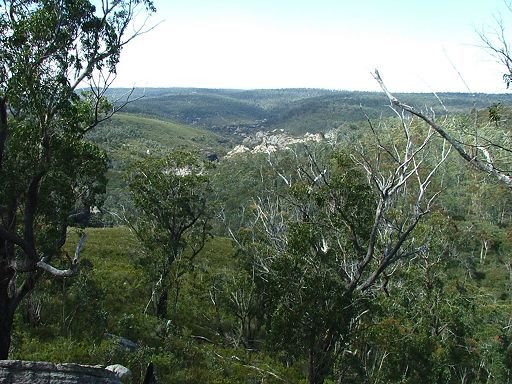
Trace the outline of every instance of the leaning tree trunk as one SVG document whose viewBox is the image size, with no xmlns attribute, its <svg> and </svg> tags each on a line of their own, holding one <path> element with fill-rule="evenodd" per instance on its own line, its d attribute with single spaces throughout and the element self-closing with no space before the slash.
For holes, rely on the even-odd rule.
<svg viewBox="0 0 512 384">
<path fill-rule="evenodd" d="M 0 360 L 8 359 L 12 333 L 13 321 L 16 310 L 24 297 L 34 289 L 35 283 L 40 276 L 40 272 L 35 270 L 26 274 L 21 284 L 17 287 L 16 280 L 16 271 L 13 266 L 14 254 L 14 248 L 12 244 L 7 241 L 0 241 Z"/>
<path fill-rule="evenodd" d="M 0 360 L 4 360 L 8 359 L 9 355 L 9 351 L 11 342 L 11 337 L 13 321 L 14 311 L 10 310 L 9 303 L 5 301 L 3 297 L 0 300 Z"/>
</svg>

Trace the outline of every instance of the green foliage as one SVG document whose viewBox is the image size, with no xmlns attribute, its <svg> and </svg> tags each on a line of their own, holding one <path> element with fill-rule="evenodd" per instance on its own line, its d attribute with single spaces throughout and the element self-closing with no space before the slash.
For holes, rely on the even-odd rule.
<svg viewBox="0 0 512 384">
<path fill-rule="evenodd" d="M 230 228 L 239 228 L 247 225 L 252 218 L 247 209 L 252 203 L 254 199 L 258 196 L 264 195 L 267 190 L 272 189 L 277 193 L 282 186 L 279 181 L 275 179 L 275 175 L 265 156 L 261 154 L 254 154 L 246 156 L 240 156 L 221 160 L 211 172 L 212 187 L 216 204 L 220 207 L 223 216 L 220 231 L 223 231 L 225 227 Z"/>
<path fill-rule="evenodd" d="M 125 113 L 119 113 L 109 120 L 103 123 L 99 127 L 88 134 L 89 139 L 109 151 L 110 155 L 115 163 L 137 159 L 146 156 L 148 149 L 153 156 L 166 154 L 170 149 L 217 151 L 221 149 L 222 138 L 215 134 L 198 128 L 161 119 Z M 114 167 L 119 170 L 119 165 Z"/>
<path fill-rule="evenodd" d="M 308 377 L 310 383 L 322 383 L 330 374 L 338 353 L 338 346 L 349 341 L 351 322 L 364 305 L 353 294 L 346 276 L 342 272 L 341 259 L 357 260 L 359 249 L 355 249 L 354 230 L 360 239 L 368 239 L 373 213 L 374 199 L 366 178 L 355 166 L 348 156 L 342 153 L 325 151 L 316 157 L 314 152 L 306 150 L 305 160 L 299 159 L 296 176 L 289 176 L 293 183 L 276 201 L 260 199 L 256 207 L 258 218 L 254 237 L 249 237 L 245 243 L 248 273 L 258 273 L 253 278 L 254 290 L 259 294 L 259 304 L 265 312 L 268 335 L 266 341 L 267 347 L 272 350 L 285 352 L 287 363 L 308 360 Z M 317 168 L 322 176 L 316 178 L 307 173 L 309 168 Z M 286 157 L 275 166 L 282 170 L 287 162 Z M 316 162 L 308 164 L 306 160 L 314 157 Z"/>
<path fill-rule="evenodd" d="M 158 316 L 166 317 L 171 275 L 175 286 L 175 307 L 178 301 L 179 285 L 179 278 L 192 267 L 192 261 L 204 246 L 208 234 L 210 213 L 208 200 L 210 192 L 209 179 L 207 173 L 208 164 L 201 162 L 198 157 L 188 152 L 175 152 L 161 159 L 147 159 L 131 168 L 128 175 L 128 185 L 137 213 L 137 220 L 132 222 L 132 228 L 150 256 L 153 273 L 154 293 L 158 295 L 158 299 L 155 303 Z"/>
<path fill-rule="evenodd" d="M 149 159 L 137 164 L 129 171 L 128 180 L 129 187 L 135 206 L 139 212 L 147 221 L 140 221 L 140 232 L 144 233 L 139 238 L 151 251 L 155 246 L 161 249 L 161 253 L 175 256 L 183 250 L 186 244 L 183 234 L 198 222 L 204 214 L 206 217 L 206 206 L 209 190 L 209 184 L 208 177 L 205 173 L 205 164 L 201 163 L 193 154 L 184 152 L 176 152 L 162 159 Z"/>
<path fill-rule="evenodd" d="M 241 228 L 237 239 L 253 246 L 245 253 L 235 253 L 229 239 L 212 238 L 195 258 L 194 265 L 180 280 L 180 301 L 170 323 L 144 312 L 152 289 L 152 272 L 137 238 L 127 228 L 87 229 L 89 239 L 83 252 L 83 260 L 90 260 L 82 280 L 67 280 L 63 290 L 63 284 L 42 285 L 43 305 L 41 325 L 34 327 L 17 318 L 19 330 L 14 339 L 14 357 L 61 361 L 70 360 L 95 364 L 121 363 L 133 370 L 136 382 L 140 381 L 149 362 L 154 362 L 159 380 L 166 382 L 240 383 L 245 382 L 304 382 L 309 362 L 304 353 L 308 337 L 334 327 L 344 335 L 337 344 L 341 353 L 333 356 L 330 378 L 334 381 L 343 378 L 344 382 L 457 382 L 464 373 L 473 382 L 507 382 L 510 365 L 510 334 L 507 327 L 510 306 L 493 298 L 492 287 L 499 282 L 506 284 L 508 277 L 494 248 L 490 249 L 485 264 L 478 265 L 489 273 L 495 270 L 502 273 L 484 288 L 478 288 L 467 274 L 463 263 L 468 249 L 479 244 L 476 238 L 470 243 L 472 231 L 439 207 L 416 232 L 417 242 L 429 240 L 429 254 L 419 257 L 391 275 L 386 290 L 375 290 L 364 301 L 343 295 L 343 283 L 338 272 L 339 261 L 333 251 L 322 252 L 322 237 L 331 244 L 325 226 L 331 195 L 327 187 L 310 189 L 307 183 L 296 183 L 283 203 L 297 208 L 303 215 L 286 213 L 288 250 L 276 256 L 275 247 L 260 243 L 263 235 Z M 374 204 L 365 180 L 345 155 L 325 156 L 330 184 L 338 193 L 332 196 L 345 203 L 343 212 L 357 217 L 363 232 L 366 215 L 363 208 Z M 79 316 L 74 318 L 70 332 L 62 318 L 62 308 L 65 302 L 65 314 L 71 313 L 80 290 L 91 294 L 83 300 L 107 314 L 106 321 L 93 312 L 81 321 Z M 136 341 L 140 347 L 134 352 L 123 351 L 111 340 L 102 338 L 104 331 Z M 502 253 L 510 242 L 505 226 L 500 233 Z M 262 273 L 269 257 L 273 257 L 274 275 Z M 279 163 L 280 172 L 296 163 L 288 158 Z M 330 219 L 339 226 L 343 219 L 331 213 Z M 73 234 L 69 246 L 70 253 L 78 236 Z M 249 167 L 260 168 L 253 162 L 246 162 Z M 344 240 L 343 230 L 335 239 Z M 349 320 L 360 314 L 357 323 Z"/>
<path fill-rule="evenodd" d="M 202 252 L 197 256 L 196 267 L 183 281 L 180 314 L 171 324 L 143 312 L 148 300 L 148 291 L 152 288 L 148 284 L 149 272 L 140 265 L 141 251 L 137 238 L 126 228 L 118 227 L 102 229 L 87 229 L 88 241 L 83 251 L 83 261 L 87 266 L 81 282 L 74 279 L 63 281 L 51 281 L 38 287 L 38 294 L 43 295 L 41 324 L 35 327 L 23 322 L 19 315 L 13 347 L 13 358 L 46 360 L 57 362 L 65 361 L 104 365 L 118 363 L 128 366 L 134 374 L 134 384 L 142 381 L 148 362 L 154 362 L 159 380 L 165 382 L 182 382 L 237 383 L 250 381 L 281 382 L 276 376 L 300 383 L 301 372 L 277 362 L 270 356 L 262 352 L 249 352 L 223 344 L 224 334 L 218 334 L 217 324 L 213 321 L 216 311 L 209 290 L 219 288 L 219 279 L 229 280 L 231 275 L 239 273 L 236 268 L 237 261 L 230 239 L 215 238 L 209 241 Z M 73 309 L 75 294 L 80 290 L 84 290 L 83 303 L 93 302 L 98 311 L 105 311 L 107 315 L 106 329 L 104 319 L 96 318 L 91 314 L 78 313 L 74 318 L 72 331 L 68 329 L 66 319 Z M 134 340 L 139 346 L 135 352 L 129 352 L 120 348 L 115 338 L 104 338 L 104 332 Z M 232 331 L 230 316 L 225 308 L 219 302 L 221 313 L 220 328 L 228 332 Z M 218 300 L 229 303 L 229 291 L 224 298 L 218 291 Z M 213 340 L 214 344 L 203 339 L 197 335 Z M 77 236 L 71 233 L 70 237 L 73 241 Z"/>
<path fill-rule="evenodd" d="M 425 258 L 420 268 L 407 271 L 407 275 L 394 277 L 400 282 L 399 287 L 390 289 L 390 296 L 381 301 L 383 317 L 372 326 L 365 347 L 361 346 L 361 358 L 372 361 L 366 363 L 367 368 L 371 367 L 367 373 L 374 380 L 383 380 L 387 382 L 397 382 L 414 383 L 419 381 L 434 382 L 459 383 L 462 376 L 473 382 L 487 382 L 490 374 L 482 360 L 483 349 L 482 340 L 477 340 L 476 327 L 479 318 L 471 289 L 459 281 L 448 282 L 442 276 L 444 262 L 437 260 L 433 263 Z M 364 352 L 369 354 L 363 357 Z"/>
<path fill-rule="evenodd" d="M 119 113 L 101 124 L 95 129 L 87 134 L 87 138 L 109 153 L 109 170 L 107 174 L 108 182 L 105 195 L 103 197 L 102 209 L 105 213 L 98 217 L 99 225 L 114 225 L 123 223 L 114 215 L 108 213 L 112 212 L 121 216 L 125 210 L 133 214 L 133 204 L 130 198 L 124 174 L 133 163 L 149 157 L 157 157 L 164 156 L 171 150 L 190 150 L 205 153 L 224 153 L 222 138 L 213 133 L 193 127 L 158 119 L 124 113 Z"/>
<path fill-rule="evenodd" d="M 2 184 L 0 191 L 0 311 L 0 358 L 7 358 L 14 313 L 24 297 L 32 291 L 41 277 L 41 268 L 57 276 L 76 273 L 76 260 L 68 269 L 58 270 L 52 269 L 49 263 L 59 255 L 60 248 L 65 244 L 67 226 L 75 221 L 77 210 L 87 217 L 91 206 L 98 203 L 97 195 L 105 190 L 106 156 L 98 147 L 85 139 L 85 134 L 114 112 L 101 87 L 108 87 L 110 75 L 114 74 L 122 47 L 135 36 L 126 36 L 127 29 L 139 5 L 151 13 L 155 10 L 151 0 L 122 0 L 101 8 L 86 0 L 68 1 L 3 1 L 0 13 L 0 177 Z M 77 88 L 86 84 L 94 77 L 104 79 L 105 83 L 94 81 L 90 92 L 79 92 Z"/>
</svg>

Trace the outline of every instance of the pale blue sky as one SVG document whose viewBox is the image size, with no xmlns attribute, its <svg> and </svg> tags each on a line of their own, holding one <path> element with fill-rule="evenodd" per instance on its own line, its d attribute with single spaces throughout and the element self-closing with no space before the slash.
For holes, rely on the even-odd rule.
<svg viewBox="0 0 512 384">
<path fill-rule="evenodd" d="M 156 87 L 263 88 L 307 87 L 356 90 L 379 90 L 370 73 L 371 69 L 378 68 L 390 89 L 397 91 L 442 91 L 505 92 L 501 77 L 501 68 L 480 45 L 477 31 L 492 31 L 496 17 L 501 17 L 512 32 L 512 14 L 502 0 L 242 0 L 155 0 L 158 11 L 149 23 L 161 22 L 154 30 L 132 42 L 123 52 L 116 86 Z"/>
</svg>

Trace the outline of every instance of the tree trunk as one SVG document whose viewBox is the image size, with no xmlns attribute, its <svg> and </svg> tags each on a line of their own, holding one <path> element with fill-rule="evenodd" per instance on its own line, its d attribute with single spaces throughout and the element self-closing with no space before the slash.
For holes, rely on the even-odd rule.
<svg viewBox="0 0 512 384">
<path fill-rule="evenodd" d="M 2 291 L 2 296 L 0 299 L 0 360 L 4 360 L 8 359 L 11 340 L 12 329 L 14 312 L 11 307 L 10 301 L 6 296 L 5 298 Z"/>
<path fill-rule="evenodd" d="M 176 277 L 175 286 L 175 296 L 173 302 L 173 309 L 172 316 L 175 317 L 176 317 L 177 313 L 177 309 L 180 292 L 181 287 L 180 282 L 180 276 L 177 275 Z"/>
<path fill-rule="evenodd" d="M 11 337 L 14 313 L 16 307 L 15 302 L 11 297 L 10 291 L 11 281 L 14 276 L 14 271 L 5 260 L 0 261 L 0 360 L 8 359 Z"/>
<path fill-rule="evenodd" d="M 4 150 L 7 137 L 7 106 L 6 99 L 4 98 L 0 98 L 0 169 L 2 169 L 3 160 L 4 156 Z"/>
<path fill-rule="evenodd" d="M 323 384 L 327 375 L 330 366 L 326 363 L 327 357 L 325 356 L 320 352 L 314 351 L 310 351 L 309 359 L 308 378 L 308 384 Z"/>
<path fill-rule="evenodd" d="M 150 362 L 147 368 L 143 384 L 156 384 L 157 382 L 156 377 L 154 371 L 154 366 L 152 362 Z"/>
<path fill-rule="evenodd" d="M 167 318 L 168 312 L 168 290 L 166 287 L 159 295 L 156 307 L 156 313 L 157 317 L 163 319 Z"/>
</svg>

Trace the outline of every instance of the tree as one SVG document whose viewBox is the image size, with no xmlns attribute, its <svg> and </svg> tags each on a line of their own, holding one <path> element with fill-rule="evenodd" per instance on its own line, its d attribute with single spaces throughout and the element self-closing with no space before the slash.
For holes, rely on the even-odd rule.
<svg viewBox="0 0 512 384">
<path fill-rule="evenodd" d="M 484 45 L 484 48 L 487 49 L 504 68 L 505 70 L 502 76 L 508 90 L 512 82 L 512 54 L 507 39 L 506 28 L 503 19 L 498 18 L 494 30 L 489 33 L 483 31 L 479 33 L 480 39 Z M 505 4 L 509 11 L 512 12 L 512 6 L 509 1 L 504 1 Z"/>
<path fill-rule="evenodd" d="M 460 255 L 456 245 L 457 227 L 450 217 L 441 209 L 437 209 L 417 227 L 415 234 L 426 246 L 423 252 L 395 272 L 387 287 L 389 295 L 377 297 L 373 301 L 373 314 L 364 317 L 356 332 L 351 351 L 344 354 L 340 364 L 344 377 L 343 383 L 348 382 L 452 383 L 487 382 L 491 379 L 485 356 L 485 342 L 479 338 L 484 322 L 477 308 L 476 289 L 463 276 L 459 278 L 451 272 Z"/>
<path fill-rule="evenodd" d="M 176 288 L 174 306 L 176 308 L 179 292 L 179 279 L 187 270 L 193 260 L 202 249 L 207 239 L 209 226 L 209 211 L 208 202 L 210 191 L 209 178 L 206 172 L 207 165 L 192 153 L 177 151 L 161 159 L 149 158 L 135 165 L 128 173 L 128 186 L 139 217 L 130 225 L 138 238 L 149 253 L 148 265 L 152 265 L 153 287 L 150 303 L 154 302 L 156 315 L 162 318 L 167 318 L 169 290 L 173 282 Z"/>
<path fill-rule="evenodd" d="M 337 358 L 350 344 L 351 330 L 365 310 L 365 303 L 379 287 L 385 292 L 390 274 L 401 261 L 407 260 L 423 251 L 425 246 L 414 237 L 416 226 L 429 213 L 437 193 L 432 182 L 435 174 L 448 155 L 443 145 L 433 141 L 433 132 L 418 125 L 420 133 L 412 134 L 411 124 L 418 123 L 401 117 L 399 125 L 378 131 L 370 124 L 374 134 L 371 140 L 362 145 L 358 154 L 349 155 L 334 151 L 328 159 L 322 159 L 319 153 L 327 153 L 326 148 L 317 153 L 306 148 L 305 157 L 297 155 L 298 163 L 294 173 L 277 170 L 279 176 L 288 187 L 288 191 L 277 198 L 260 198 L 254 203 L 255 214 L 256 241 L 249 240 L 248 253 L 254 255 L 253 268 L 258 271 L 271 304 L 267 306 L 273 344 L 286 351 L 296 358 L 303 357 L 308 361 L 308 379 L 310 384 L 322 384 L 328 376 Z M 257 252 L 251 252 L 251 246 L 256 246 Z"/>
<path fill-rule="evenodd" d="M 273 348 L 282 349 L 295 359 L 305 358 L 308 368 L 308 382 L 312 384 L 322 384 L 330 373 L 335 360 L 343 349 L 339 346 L 348 342 L 351 323 L 363 305 L 354 295 L 345 270 L 347 258 L 351 258 L 354 252 L 350 238 L 354 233 L 360 241 L 367 242 L 375 203 L 364 173 L 354 165 L 350 159 L 340 154 L 334 154 L 326 169 L 324 182 L 315 183 L 308 177 L 293 184 L 288 194 L 274 207 L 285 210 L 282 244 L 274 249 L 275 254 L 271 263 L 267 265 L 269 272 L 265 275 L 267 293 L 272 297 L 270 339 Z M 350 220 L 354 232 L 349 234 L 346 230 L 348 226 L 344 218 Z M 260 201 L 258 213 L 263 214 L 263 205 Z M 271 212 L 268 205 L 264 212 Z"/>
<path fill-rule="evenodd" d="M 60 0 L 30 1 L 6 0 L 0 6 L 0 179 L 2 183 L 0 191 L 0 360 L 8 357 L 14 314 L 22 299 L 30 292 L 45 273 L 63 278 L 78 272 L 78 258 L 84 239 L 80 240 L 73 259 L 69 258 L 69 268 L 58 269 L 49 263 L 58 261 L 59 251 L 65 241 L 70 214 L 76 205 L 89 207 L 94 201 L 96 193 L 101 190 L 102 177 L 106 169 L 106 157 L 97 147 L 84 139 L 86 133 L 117 110 L 105 100 L 105 92 L 115 76 L 115 70 L 123 46 L 143 31 L 144 26 L 131 28 L 138 8 L 143 7 L 150 13 L 155 10 L 151 0 L 128 0 L 92 2 L 85 0 Z M 89 92 L 80 92 L 79 87 L 91 86 Z"/>
</svg>

